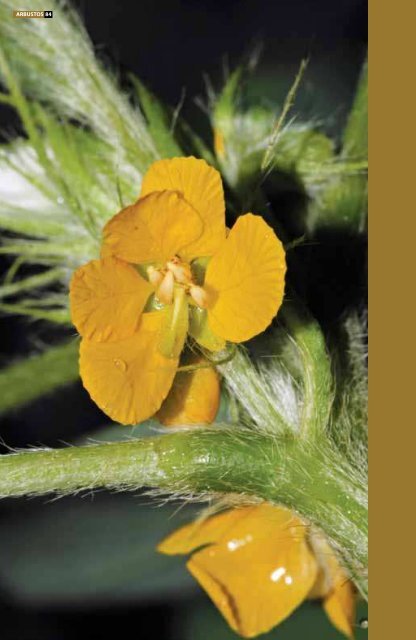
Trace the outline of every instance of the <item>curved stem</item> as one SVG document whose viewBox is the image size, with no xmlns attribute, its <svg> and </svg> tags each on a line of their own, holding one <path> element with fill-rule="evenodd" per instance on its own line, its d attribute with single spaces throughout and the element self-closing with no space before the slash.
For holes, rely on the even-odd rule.
<svg viewBox="0 0 416 640">
<path fill-rule="evenodd" d="M 235 493 L 258 497 L 275 503 L 281 503 L 295 510 L 323 530 L 341 554 L 363 593 L 366 592 L 367 540 L 367 516 L 365 487 L 338 454 L 321 443 L 316 445 L 287 438 L 278 439 L 239 428 L 206 430 L 196 429 L 150 438 L 57 450 L 42 450 L 12 454 L 0 457 L 0 496 L 18 496 L 53 492 L 66 493 L 102 487 L 133 490 L 143 486 L 149 486 L 180 494 Z"/>
<path fill-rule="evenodd" d="M 296 343 L 303 371 L 303 403 L 300 423 L 300 435 L 304 437 L 318 437 L 326 430 L 333 398 L 331 366 L 323 334 L 318 324 L 300 303 L 301 302 L 286 302 L 282 309 L 282 318 L 288 329 L 292 339 Z M 292 296 L 296 295 L 292 291 Z"/>
</svg>

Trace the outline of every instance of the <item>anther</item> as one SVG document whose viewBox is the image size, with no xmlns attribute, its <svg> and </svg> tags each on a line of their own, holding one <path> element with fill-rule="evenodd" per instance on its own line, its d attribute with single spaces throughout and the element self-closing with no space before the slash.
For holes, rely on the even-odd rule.
<svg viewBox="0 0 416 640">
<path fill-rule="evenodd" d="M 186 263 L 181 263 L 176 259 L 169 261 L 166 265 L 168 270 L 172 272 L 174 276 L 176 281 L 181 284 L 187 284 L 191 281 L 192 277 L 191 269 Z"/>
<path fill-rule="evenodd" d="M 149 281 L 154 287 L 158 287 L 161 283 L 164 277 L 162 273 L 154 267 L 153 266 L 149 266 L 146 270 L 148 275 Z"/>
<path fill-rule="evenodd" d="M 171 271 L 167 271 L 159 287 L 156 292 L 156 295 L 160 302 L 164 304 L 171 304 L 173 300 L 174 286 L 174 276 Z"/>
<path fill-rule="evenodd" d="M 205 290 L 201 287 L 196 285 L 192 285 L 189 290 L 190 295 L 198 306 L 202 308 L 206 308 L 208 304 L 208 296 Z"/>
</svg>

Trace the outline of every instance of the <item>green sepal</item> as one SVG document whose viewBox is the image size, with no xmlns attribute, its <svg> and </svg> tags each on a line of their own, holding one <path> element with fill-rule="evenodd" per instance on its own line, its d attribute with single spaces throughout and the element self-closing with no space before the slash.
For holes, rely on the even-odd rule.
<svg viewBox="0 0 416 640">
<path fill-rule="evenodd" d="M 211 259 L 210 257 L 199 257 L 192 261 L 191 265 L 191 269 L 194 282 L 199 286 L 203 286 L 205 279 L 205 273 L 208 265 Z"/>
<path fill-rule="evenodd" d="M 164 309 L 165 305 L 158 300 L 155 293 L 152 293 L 147 301 L 143 311 L 146 312 L 159 311 Z"/>
<path fill-rule="evenodd" d="M 200 346 L 212 352 L 217 352 L 225 349 L 226 343 L 225 341 L 214 334 L 211 329 L 208 322 L 208 316 L 206 310 L 196 307 L 190 307 L 189 320 L 189 333 Z"/>
</svg>

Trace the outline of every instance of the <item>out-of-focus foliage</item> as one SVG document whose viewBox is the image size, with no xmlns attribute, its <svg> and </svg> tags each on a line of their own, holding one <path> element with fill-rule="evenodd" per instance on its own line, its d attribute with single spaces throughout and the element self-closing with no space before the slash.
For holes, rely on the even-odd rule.
<svg viewBox="0 0 416 640">
<path fill-rule="evenodd" d="M 78 378 L 78 365 L 77 361 L 78 341 L 74 340 L 59 346 L 51 348 L 38 355 L 34 355 L 23 361 L 15 363 L 0 371 L 0 415 L 14 408 L 27 403 L 36 398 L 52 392 L 55 388 L 72 382 Z"/>
</svg>

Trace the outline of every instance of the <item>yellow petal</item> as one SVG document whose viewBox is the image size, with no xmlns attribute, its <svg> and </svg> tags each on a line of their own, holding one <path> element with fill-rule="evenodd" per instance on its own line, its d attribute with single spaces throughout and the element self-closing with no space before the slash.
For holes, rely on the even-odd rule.
<svg viewBox="0 0 416 640">
<path fill-rule="evenodd" d="M 91 261 L 74 272 L 70 285 L 70 296 L 71 318 L 79 333 L 84 337 L 95 342 L 120 340 L 132 335 L 137 328 L 143 308 L 153 289 L 149 283 L 141 277 L 133 267 L 112 257 Z"/>
<path fill-rule="evenodd" d="M 160 422 L 166 426 L 201 424 L 209 424 L 213 422 L 218 411 L 220 399 L 220 386 L 219 375 L 212 366 L 207 366 L 207 360 L 201 357 L 193 357 L 185 364 L 205 367 L 177 373 L 171 389 L 167 397 L 157 415 Z"/>
<path fill-rule="evenodd" d="M 141 197 L 155 191 L 170 190 L 177 190 L 183 193 L 186 200 L 198 211 L 204 222 L 204 234 L 187 247 L 180 255 L 189 260 L 195 257 L 213 255 L 221 245 L 225 237 L 225 209 L 223 189 L 220 174 L 203 160 L 192 157 L 161 160 L 153 163 L 143 179 Z"/>
<path fill-rule="evenodd" d="M 84 338 L 81 343 L 80 354 L 80 372 L 83 384 L 94 402 L 112 419 L 123 424 L 135 424 L 152 416 L 157 412 L 171 387 L 178 363 L 178 359 L 168 359 L 161 355 L 157 347 L 160 339 L 160 329 L 163 318 L 163 311 L 143 314 L 137 331 L 130 337 L 119 342 L 96 343 Z"/>
<path fill-rule="evenodd" d="M 276 545 L 264 543 L 250 544 L 234 553 L 224 546 L 209 547 L 193 555 L 187 564 L 188 569 L 204 589 L 232 628 L 243 637 L 250 638 L 269 631 L 289 616 L 303 601 L 314 578 L 316 569 L 313 557 L 304 543 L 298 544 L 276 539 Z"/>
<path fill-rule="evenodd" d="M 344 582 L 338 582 L 331 594 L 325 598 L 323 605 L 325 611 L 333 625 L 342 633 L 349 638 L 353 638 L 354 634 L 353 630 L 354 626 L 356 606 L 356 596 L 352 582 L 344 578 Z"/>
<path fill-rule="evenodd" d="M 167 555 L 173 555 L 189 553 L 195 549 L 204 545 L 219 541 L 233 528 L 240 519 L 246 518 L 249 513 L 248 509 L 254 509 L 251 507 L 237 509 L 232 509 L 223 513 L 213 516 L 203 520 L 198 520 L 182 527 L 175 531 L 164 539 L 157 547 L 158 551 Z"/>
<path fill-rule="evenodd" d="M 181 254 L 188 246 L 200 237 L 203 231 L 203 222 L 199 214 L 184 198 L 182 194 L 176 191 L 164 191 L 160 190 L 140 199 L 134 204 L 124 209 L 113 217 L 104 227 L 104 231 L 102 255 L 114 255 L 128 262 L 135 263 L 157 262 L 164 263 L 177 254 Z"/>
<path fill-rule="evenodd" d="M 269 225 L 259 216 L 247 213 L 238 219 L 222 246 L 209 263 L 207 268 L 204 287 L 212 298 L 208 308 L 208 321 L 213 332 L 224 339 L 236 343 L 246 341 L 266 329 L 276 314 L 283 300 L 286 265 L 283 246 Z"/>
<path fill-rule="evenodd" d="M 191 535 L 191 530 L 182 529 L 182 541 L 176 537 L 176 547 L 189 547 L 190 539 L 199 546 L 214 542 L 193 555 L 186 566 L 206 591 L 232 628 L 243 637 L 252 637 L 268 631 L 285 619 L 306 597 L 316 578 L 317 566 L 305 538 L 305 525 L 288 510 L 265 504 L 245 508 L 210 518 L 204 522 Z M 164 542 L 159 550 L 173 549 Z"/>
<path fill-rule="evenodd" d="M 314 534 L 311 541 L 318 562 L 319 568 L 317 578 L 308 598 L 323 598 L 323 607 L 331 622 L 338 630 L 349 638 L 353 638 L 356 604 L 356 596 L 354 587 L 346 572 L 339 563 L 335 553 L 324 537 L 318 534 Z"/>
<path fill-rule="evenodd" d="M 197 548 L 210 543 L 226 541 L 230 535 L 243 529 L 255 530 L 257 537 L 273 535 L 276 529 L 289 526 L 291 535 L 303 540 L 306 535 L 305 525 L 289 510 L 284 507 L 271 505 L 267 503 L 262 503 L 258 505 L 231 509 L 202 520 L 198 520 L 182 527 L 165 538 L 158 546 L 158 551 L 169 555 L 182 554 L 188 553 Z"/>
</svg>

